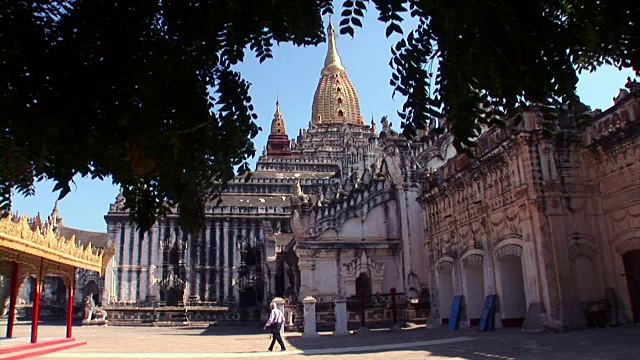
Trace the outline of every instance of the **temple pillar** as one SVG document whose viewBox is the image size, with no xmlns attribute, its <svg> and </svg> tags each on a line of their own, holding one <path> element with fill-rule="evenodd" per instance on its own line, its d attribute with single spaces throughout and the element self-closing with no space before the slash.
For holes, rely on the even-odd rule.
<svg viewBox="0 0 640 360">
<path fill-rule="evenodd" d="M 13 334 L 13 327 L 15 320 L 15 311 L 17 300 L 17 296 L 19 288 L 18 280 L 19 278 L 19 271 L 20 267 L 18 261 L 13 262 L 11 277 L 10 296 L 9 314 L 6 333 L 6 338 L 12 338 Z"/>
<path fill-rule="evenodd" d="M 268 270 L 268 286 L 264 290 L 264 295 L 263 299 L 265 306 L 269 298 L 275 295 L 276 273 L 276 260 L 272 261 L 268 261 L 266 262 Z"/>
<path fill-rule="evenodd" d="M 37 340 L 38 324 L 39 320 L 40 300 L 42 287 L 43 277 L 44 263 L 44 259 L 40 257 L 40 266 L 38 271 L 39 273 L 35 280 L 35 284 L 32 314 L 31 342 L 36 344 Z"/>
<path fill-rule="evenodd" d="M 283 293 L 286 294 L 287 294 L 288 288 L 290 283 L 289 274 L 290 267 L 289 266 L 286 262 L 283 262 L 283 268 L 282 266 L 284 282 L 283 287 Z"/>
<path fill-rule="evenodd" d="M 341 296 L 337 296 L 334 301 L 335 305 L 335 329 L 332 336 L 339 336 L 348 335 L 349 333 L 347 329 L 347 319 L 346 298 Z"/>
<path fill-rule="evenodd" d="M 299 292 L 299 296 L 303 298 L 307 296 L 314 295 L 316 294 L 315 279 L 315 273 L 314 275 L 315 265 L 313 259 L 306 259 L 300 258 L 298 264 L 300 275 L 301 282 Z"/>
<path fill-rule="evenodd" d="M 315 337 L 319 336 L 316 330 L 316 318 L 315 311 L 316 299 L 310 296 L 303 299 L 304 313 L 303 318 L 304 316 L 304 328 L 303 337 Z"/>
<path fill-rule="evenodd" d="M 74 297 L 75 275 L 75 266 L 70 274 L 70 279 L 68 287 L 67 315 L 66 330 L 66 338 L 72 338 L 72 332 L 73 310 Z"/>
</svg>

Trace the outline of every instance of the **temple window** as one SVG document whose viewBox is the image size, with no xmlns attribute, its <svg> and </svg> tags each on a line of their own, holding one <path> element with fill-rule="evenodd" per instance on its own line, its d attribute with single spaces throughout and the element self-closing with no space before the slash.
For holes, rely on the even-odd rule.
<svg viewBox="0 0 640 360">
<path fill-rule="evenodd" d="M 338 104 L 341 105 L 342 105 L 343 101 L 342 98 L 338 98 Z"/>
<path fill-rule="evenodd" d="M 343 110 L 339 110 L 338 112 L 338 116 L 341 117 L 345 116 L 344 115 L 344 114 Z"/>
</svg>

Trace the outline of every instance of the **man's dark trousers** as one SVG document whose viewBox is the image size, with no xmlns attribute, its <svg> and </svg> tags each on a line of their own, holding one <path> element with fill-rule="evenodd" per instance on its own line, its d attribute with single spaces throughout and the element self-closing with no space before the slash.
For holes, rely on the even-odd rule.
<svg viewBox="0 0 640 360">
<path fill-rule="evenodd" d="M 284 324 L 280 323 L 278 324 L 274 324 L 271 328 L 272 334 L 273 334 L 271 343 L 269 347 L 269 351 L 272 351 L 275 343 L 277 339 L 277 341 L 281 348 L 281 350 L 286 350 L 284 343 L 281 336 L 281 329 L 283 325 Z"/>
</svg>

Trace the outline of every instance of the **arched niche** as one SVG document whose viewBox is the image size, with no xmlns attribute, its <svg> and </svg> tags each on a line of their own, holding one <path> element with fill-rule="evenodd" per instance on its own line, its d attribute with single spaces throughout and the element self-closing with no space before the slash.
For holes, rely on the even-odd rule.
<svg viewBox="0 0 640 360">
<path fill-rule="evenodd" d="M 475 325 L 481 316 L 482 309 L 484 305 L 485 294 L 484 287 L 484 279 L 483 266 L 484 256 L 482 251 L 474 250 L 463 255 L 461 259 L 462 269 L 462 276 L 464 292 L 464 299 L 466 307 L 467 317 L 471 322 L 471 325 Z"/>
<path fill-rule="evenodd" d="M 443 319 L 448 319 L 450 315 L 453 298 L 453 260 L 449 257 L 445 257 L 440 259 L 436 265 L 437 274 L 436 278 L 438 293 L 438 306 L 440 313 L 440 317 Z"/>
<path fill-rule="evenodd" d="M 385 264 L 381 262 L 378 262 L 368 257 L 366 251 L 362 251 L 359 257 L 354 258 L 351 262 L 343 264 L 344 270 L 342 277 L 345 291 L 347 295 L 356 295 L 356 281 L 363 272 L 371 282 L 371 293 L 382 293 L 383 291 L 382 287 L 383 283 Z"/>
<path fill-rule="evenodd" d="M 519 244 L 505 241 L 501 246 L 497 248 L 494 252 L 496 270 L 499 293 L 499 309 L 505 326 L 521 326 L 527 311 L 525 285 L 522 258 L 523 247 Z"/>
</svg>

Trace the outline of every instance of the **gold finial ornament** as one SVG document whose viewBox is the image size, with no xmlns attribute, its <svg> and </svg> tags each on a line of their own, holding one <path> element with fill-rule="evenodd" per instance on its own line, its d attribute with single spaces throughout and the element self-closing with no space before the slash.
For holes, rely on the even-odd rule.
<svg viewBox="0 0 640 360">
<path fill-rule="evenodd" d="M 327 53 L 321 75 L 324 76 L 340 72 L 345 70 L 342 64 L 341 59 L 337 51 L 335 41 L 335 32 L 333 24 L 330 22 L 327 29 L 328 43 L 328 48 Z"/>
<path fill-rule="evenodd" d="M 284 122 L 282 115 L 280 111 L 280 107 L 279 100 L 277 100 L 276 103 L 276 111 L 275 111 L 271 126 L 271 134 L 274 135 L 284 135 L 286 134 Z"/>
</svg>

